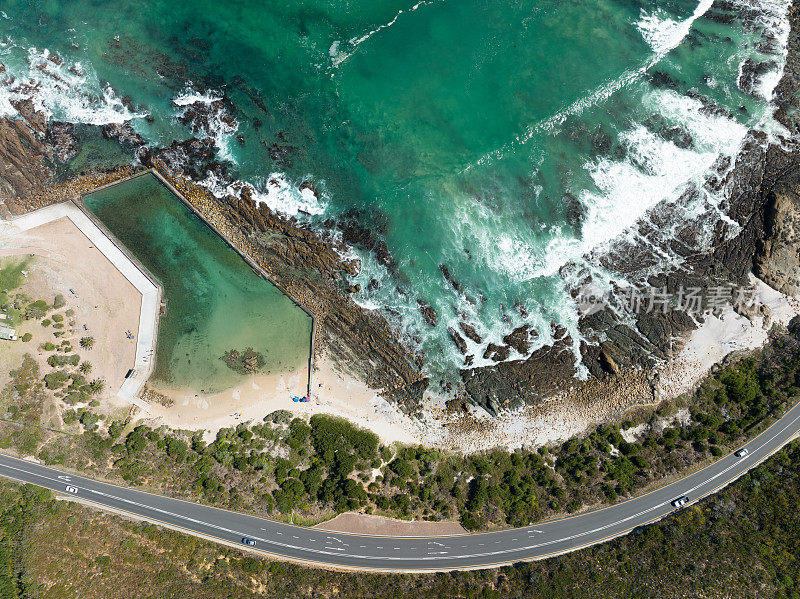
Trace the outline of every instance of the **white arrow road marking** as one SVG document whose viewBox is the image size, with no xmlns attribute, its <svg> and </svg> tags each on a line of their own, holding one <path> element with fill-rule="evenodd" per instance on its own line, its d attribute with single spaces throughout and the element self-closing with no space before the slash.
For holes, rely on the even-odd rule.
<svg viewBox="0 0 800 599">
<path fill-rule="evenodd" d="M 445 555 L 449 552 L 441 550 L 437 550 L 437 548 L 447 548 L 444 544 L 434 541 L 429 541 L 428 546 L 427 555 Z"/>
<path fill-rule="evenodd" d="M 647 516 L 649 520 L 660 515 L 651 513 L 657 511 L 662 511 L 661 515 L 666 515 L 670 510 L 667 500 L 621 519 L 579 533 L 526 546 L 497 551 L 455 555 L 430 555 L 424 559 L 432 562 L 440 560 L 473 559 L 487 557 L 509 556 L 523 552 L 528 552 L 558 544 L 566 544 L 572 541 L 609 531 L 609 529 L 617 528 L 623 531 L 631 527 L 631 521 Z M 194 530 L 201 534 L 209 534 L 202 529 L 210 529 L 223 532 L 237 540 L 245 536 L 243 533 L 179 514 L 100 491 L 85 490 L 89 493 L 119 503 L 141 508 L 141 512 L 129 509 L 133 514 L 148 519 L 143 514 L 153 512 L 171 517 L 178 522 L 187 522 L 200 526 Z M 254 538 L 269 546 L 278 547 L 308 554 L 312 553 L 330 556 L 344 555 L 332 552 L 340 549 L 336 547 L 327 547 L 323 550 L 306 547 L 300 547 L 293 545 L 279 542 L 274 539 Z M 6 469 L 19 472 L 31 477 L 44 479 L 49 484 L 42 486 L 55 485 L 60 488 L 61 483 L 50 470 L 36 464 L 29 464 L 24 464 L 29 467 L 43 470 L 47 475 L 8 465 L 1 465 Z M 401 562 L 420 560 L 422 556 L 412 557 L 361 555 L 347 553 L 348 558 L 367 560 L 381 560 Z M 776 438 L 785 433 L 800 417 L 800 408 L 797 416 L 787 421 L 785 426 L 757 446 L 753 445 L 753 452 L 767 447 Z M 710 477 L 691 490 L 695 490 L 716 479 L 724 473 L 730 471 L 730 466 L 718 474 Z M 113 486 L 86 479 L 92 486 L 100 486 L 111 489 Z M 208 510 L 210 514 L 216 509 L 196 504 L 192 504 L 197 510 Z M 339 542 L 342 551 L 347 545 L 335 537 L 327 537 L 335 542 Z M 242 520 L 242 524 L 247 524 L 248 516 L 244 514 L 237 514 Z M 117 507 L 112 503 L 95 501 L 102 506 Z M 165 525 L 182 526 L 174 522 L 162 521 Z M 0 455 L 0 459 L 16 460 L 10 456 Z M 127 491 L 134 497 L 138 496 L 139 492 L 131 490 Z M 548 529 L 558 524 L 554 522 L 546 525 Z M 180 501 L 167 498 L 161 498 L 171 501 L 176 501 L 176 505 L 180 505 Z M 614 535 L 612 531 L 599 541 Z M 798 404 L 791 409 L 797 409 L 800 405 Z M 673 487 L 668 485 L 660 490 Z M 537 529 L 528 530 L 530 534 Z M 664 507 L 668 507 L 667 511 L 663 511 Z M 275 531 L 279 536 L 283 533 Z M 587 543 L 593 542 L 587 538 Z M 6 474 L 12 478 L 19 478 Z M 84 500 L 93 501 L 85 497 Z M 740 463 L 737 459 L 735 463 Z M 609 514 L 614 512 L 605 512 Z"/>
</svg>

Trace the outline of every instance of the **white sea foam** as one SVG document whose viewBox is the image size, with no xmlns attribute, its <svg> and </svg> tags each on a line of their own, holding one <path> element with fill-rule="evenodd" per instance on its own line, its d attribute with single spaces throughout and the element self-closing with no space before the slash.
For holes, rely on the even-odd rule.
<svg viewBox="0 0 800 599">
<path fill-rule="evenodd" d="M 684 27 L 683 22 L 674 20 L 663 9 L 659 8 L 649 14 L 642 9 L 641 17 L 636 25 L 645 40 L 656 54 L 660 54 L 668 52 L 679 44 L 688 32 L 688 28 Z"/>
<path fill-rule="evenodd" d="M 627 149 L 628 155 L 620 161 L 604 157 L 586 166 L 596 186 L 596 190 L 584 190 L 578 197 L 587 209 L 580 239 L 559 237 L 554 238 L 540 260 L 541 264 L 533 272 L 534 276 L 546 276 L 556 274 L 563 265 L 617 238 L 644 216 L 649 209 L 661 202 L 676 200 L 691 182 L 701 185 L 720 154 L 735 157 L 747 132 L 745 127 L 724 117 L 705 114 L 699 101 L 668 90 L 654 90 L 644 96 L 644 104 L 666 117 L 669 122 L 679 124 L 691 134 L 694 141 L 694 148 L 682 148 L 639 125 L 623 133 L 621 139 Z M 720 199 L 706 195 L 702 199 L 716 205 Z"/>
<path fill-rule="evenodd" d="M 209 108 L 206 113 L 207 120 L 194 124 L 194 133 L 201 132 L 213 139 L 216 147 L 218 158 L 233 163 L 237 163 L 233 151 L 235 136 L 239 126 L 238 121 L 229 117 L 225 109 L 214 105 L 213 109 Z M 178 116 L 185 116 L 190 107 L 199 104 L 209 107 L 222 100 L 224 95 L 212 90 L 202 93 L 194 90 L 190 83 L 185 91 L 172 99 L 172 103 L 178 107 Z"/>
<path fill-rule="evenodd" d="M 12 97 L 10 92 L 2 87 L 0 87 L 0 117 L 10 117 L 16 115 L 16 110 L 11 103 Z"/>
<path fill-rule="evenodd" d="M 211 172 L 205 180 L 199 183 L 206 187 L 217 197 L 224 197 L 228 195 L 238 196 L 243 187 L 248 187 L 254 200 L 259 204 L 265 204 L 275 212 L 286 216 L 317 215 L 324 213 L 327 205 L 324 199 L 318 200 L 312 190 L 308 188 L 300 189 L 299 185 L 291 181 L 282 173 L 276 172 L 269 175 L 263 184 L 255 185 L 248 182 L 238 181 L 231 183 L 224 182 Z"/>
<path fill-rule="evenodd" d="M 761 0 L 758 2 L 759 14 L 758 19 L 765 32 L 773 33 L 780 48 L 779 61 L 777 68 L 763 76 L 759 82 L 757 89 L 761 96 L 770 101 L 774 100 L 774 92 L 784 71 L 787 54 L 788 42 L 790 31 L 790 24 L 787 16 L 789 3 L 784 0 Z"/>
<path fill-rule="evenodd" d="M 194 91 L 190 86 L 186 91 L 172 99 L 173 103 L 178 106 L 186 106 L 198 103 L 205 104 L 210 104 L 222 100 L 223 96 L 219 95 L 212 91 L 207 92 L 202 94 Z"/>
<path fill-rule="evenodd" d="M 10 103 L 27 99 L 31 100 L 36 110 L 51 118 L 67 122 L 100 125 L 125 122 L 146 116 L 146 113 L 131 112 L 108 84 L 102 84 L 91 67 L 77 62 L 70 63 L 44 49 L 32 47 L 27 50 L 27 64 L 16 69 L 7 63 L 8 74 L 0 83 L 0 114 L 11 115 L 16 113 Z"/>
<path fill-rule="evenodd" d="M 346 42 L 347 46 L 346 50 L 341 48 L 342 43 L 339 39 L 333 42 L 329 49 L 329 54 L 333 67 L 336 68 L 352 56 L 357 50 L 360 45 L 368 40 L 377 33 L 394 25 L 404 12 L 413 12 L 421 7 L 432 4 L 436 1 L 434 0 L 420 0 L 410 8 L 406 10 L 399 10 L 391 20 L 384 24 L 380 25 L 364 34 L 358 37 L 353 37 Z"/>
</svg>

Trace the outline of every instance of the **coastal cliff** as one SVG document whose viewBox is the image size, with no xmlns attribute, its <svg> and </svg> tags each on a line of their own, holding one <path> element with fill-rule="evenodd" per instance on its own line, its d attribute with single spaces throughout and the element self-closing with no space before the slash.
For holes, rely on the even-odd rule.
<svg viewBox="0 0 800 599">
<path fill-rule="evenodd" d="M 363 309 L 351 297 L 360 289 L 348 281 L 360 267 L 348 254 L 348 243 L 372 252 L 389 271 L 397 267 L 383 240 L 353 219 L 344 218 L 316 230 L 255 201 L 247 185 L 219 198 L 191 182 L 205 179 L 210 173 L 228 182 L 227 166 L 217 161 L 214 143 L 208 134 L 225 107 L 224 100 L 195 106 L 181 117 L 198 138 L 153 149 L 127 125 L 105 125 L 103 137 L 117 140 L 135 153 L 141 164 L 158 167 L 182 189 L 194 208 L 238 249 L 252 258 L 275 282 L 317 318 L 317 347 L 331 354 L 335 361 L 413 413 L 429 383 L 423 356 L 407 348 L 381 312 Z M 550 330 L 553 343 L 529 353 L 537 333 L 524 325 L 485 347 L 484 359 L 498 362 L 490 366 L 472 367 L 466 342 L 485 343 L 474 326 L 465 320 L 450 329 L 450 338 L 466 359 L 458 385 L 443 385 L 454 398 L 449 406 L 459 410 L 467 404 L 480 405 L 492 414 L 523 403 L 534 404 L 563 391 L 589 389 L 593 397 L 614 396 L 622 380 L 634 381 L 624 392 L 634 400 L 651 401 L 655 394 L 655 368 L 676 353 L 698 322 L 683 310 L 672 308 L 663 312 L 643 313 L 624 321 L 608 309 L 585 315 L 580 322 L 581 342 L 576 363 L 575 340 L 561 327 Z M 723 163 L 705 186 L 729 190 L 724 212 L 739 228 L 733 237 L 727 229 L 714 230 L 711 251 L 697 252 L 694 241 L 701 233 L 660 207 L 652 208 L 650 220 L 666 226 L 681 224 L 682 268 L 665 274 L 642 276 L 641 285 L 674 291 L 682 287 L 698 287 L 706 296 L 714 285 L 743 284 L 751 271 L 781 291 L 795 294 L 800 286 L 800 260 L 796 247 L 800 203 L 798 174 L 800 158 L 790 144 L 770 145 L 764 134 L 753 131 L 731 170 Z M 63 123 L 47 122 L 28 105 L 19 104 L 19 119 L 0 119 L 0 197 L 11 212 L 21 212 L 82 193 L 121 174 L 94 172 L 52 189 L 58 165 L 73 154 L 78 142 Z M 776 90 L 777 120 L 794 136 L 798 132 L 796 92 L 800 89 L 800 47 L 797 9 L 792 7 L 788 57 L 783 76 Z M 635 276 L 638 263 L 647 263 L 646 248 L 635 253 L 604 256 L 619 272 Z M 751 61 L 744 65 L 739 87 L 751 93 L 763 66 Z M 298 150 L 279 140 L 269 145 L 270 157 L 278 163 Z M 440 317 L 432 306 L 420 302 L 419 311 L 432 327 Z M 439 267 L 446 282 L 458 291 L 459 283 L 444 263 Z M 708 18 L 723 19 L 730 8 L 718 1 Z M 672 85 L 667 75 L 650 72 L 654 85 Z M 680 131 L 670 131 L 677 145 L 691 143 Z M 574 377 L 583 368 L 592 380 L 584 386 Z M 313 183 L 304 180 L 300 188 L 316 193 Z M 707 110 L 717 110 L 707 98 L 699 98 Z M 527 357 L 507 362 L 516 353 Z"/>
<path fill-rule="evenodd" d="M 732 169 L 726 172 L 722 163 L 718 175 L 708 180 L 705 185 L 728 189 L 728 202 L 724 210 L 740 229 L 731 239 L 718 229 L 710 252 L 697 253 L 687 244 L 685 261 L 681 268 L 667 274 L 646 276 L 642 285 L 675 293 L 680 288 L 697 288 L 704 299 L 717 287 L 725 285 L 747 285 L 747 275 L 752 272 L 780 291 L 789 294 L 797 294 L 800 283 L 800 259 L 797 234 L 800 218 L 800 153 L 793 143 L 769 143 L 763 132 L 751 131 Z M 621 371 L 638 371 L 643 374 L 627 391 L 633 401 L 649 402 L 656 394 L 656 366 L 678 353 L 697 325 L 691 316 L 678 308 L 637 314 L 634 325 L 624 322 L 611 310 L 607 309 L 581 317 L 580 328 L 584 336 L 596 344 L 581 344 L 581 363 L 600 384 L 600 391 L 595 387 L 593 395 L 613 395 L 621 381 Z M 571 349 L 572 339 L 555 335 L 555 344 L 541 348 L 522 361 L 502 362 L 494 366 L 462 369 L 461 374 L 468 401 L 482 406 L 493 414 L 503 407 L 537 402 L 555 393 L 577 388 L 579 393 L 587 387 L 576 382 L 577 367 Z M 800 89 L 800 13 L 794 2 L 789 12 L 790 32 L 784 73 L 775 91 L 776 119 L 795 140 L 800 130 L 800 103 L 796 95 Z M 638 248 L 635 255 L 618 254 L 613 257 L 615 269 L 634 275 L 637 263 L 648 263 L 647 248 Z M 674 225 L 669 214 L 658 214 L 658 205 L 647 215 L 664 226 Z M 692 223 L 685 223 L 686 238 L 693 239 Z M 713 8 L 723 12 L 726 4 L 717 2 Z M 750 70 L 758 71 L 758 65 L 750 64 Z M 707 110 L 716 109 L 710 102 Z M 747 85 L 747 77 L 739 85 Z"/>
<path fill-rule="evenodd" d="M 47 126 L 44 118 L 34 112 L 29 103 L 20 103 L 16 107 L 22 117 L 19 121 L 0 117 L 0 200 L 10 203 L 42 192 L 52 181 L 52 171 L 43 164 L 52 157 L 51 150 L 43 139 Z"/>
</svg>

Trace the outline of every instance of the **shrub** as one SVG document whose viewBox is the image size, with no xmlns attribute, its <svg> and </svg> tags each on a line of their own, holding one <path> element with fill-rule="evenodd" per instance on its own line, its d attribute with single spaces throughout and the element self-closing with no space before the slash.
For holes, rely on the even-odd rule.
<svg viewBox="0 0 800 599">
<path fill-rule="evenodd" d="M 47 388 L 53 390 L 61 388 L 69 379 L 70 377 L 66 372 L 62 371 L 57 371 L 46 374 L 44 378 L 45 384 Z"/>
<path fill-rule="evenodd" d="M 358 428 L 344 419 L 322 414 L 316 414 L 310 418 L 312 442 L 315 450 L 325 465 L 332 465 L 336 458 L 336 453 L 348 454 L 353 453 L 366 460 L 370 460 L 377 456 L 379 440 L 375 433 Z"/>
<path fill-rule="evenodd" d="M 54 309 L 58 309 L 63 307 L 67 304 L 66 303 L 64 296 L 61 294 L 57 294 L 54 299 L 53 306 Z"/>
<path fill-rule="evenodd" d="M 27 306 L 25 313 L 25 319 L 41 319 L 46 315 L 48 307 L 47 303 L 43 300 L 38 300 L 31 303 Z"/>
<path fill-rule="evenodd" d="M 468 512 L 462 514 L 460 522 L 464 528 L 470 531 L 477 530 L 481 528 L 485 525 L 485 520 L 481 517 L 475 514 Z"/>
<path fill-rule="evenodd" d="M 25 333 L 22 337 L 21 340 L 26 343 L 32 340 L 32 334 L 30 333 Z"/>
<path fill-rule="evenodd" d="M 407 479 L 415 475 L 415 468 L 406 460 L 402 458 L 397 458 L 388 465 L 388 468 L 398 476 L 404 479 Z"/>
</svg>

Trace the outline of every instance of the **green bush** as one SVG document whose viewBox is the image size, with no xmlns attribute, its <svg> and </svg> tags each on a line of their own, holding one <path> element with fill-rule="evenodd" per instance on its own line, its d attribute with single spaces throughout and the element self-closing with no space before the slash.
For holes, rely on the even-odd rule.
<svg viewBox="0 0 800 599">
<path fill-rule="evenodd" d="M 47 374 L 44 378 L 45 384 L 47 388 L 53 390 L 61 388 L 70 378 L 69 374 L 63 371 L 56 371 Z"/>
<path fill-rule="evenodd" d="M 336 453 L 354 454 L 365 460 L 370 460 L 377 456 L 379 440 L 377 435 L 373 432 L 360 429 L 344 419 L 322 414 L 316 414 L 310 418 L 312 445 L 324 464 L 331 465 L 336 461 Z"/>
<path fill-rule="evenodd" d="M 32 337 L 32 334 L 30 333 L 25 333 L 21 338 L 22 341 L 27 343 L 27 342 L 31 341 Z"/>
</svg>

